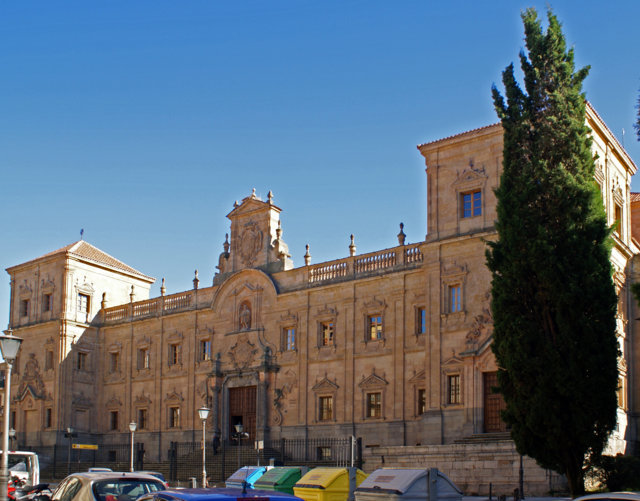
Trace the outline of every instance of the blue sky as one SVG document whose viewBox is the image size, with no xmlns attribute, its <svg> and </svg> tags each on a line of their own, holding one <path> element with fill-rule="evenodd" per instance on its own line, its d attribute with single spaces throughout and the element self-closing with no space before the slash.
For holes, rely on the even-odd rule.
<svg viewBox="0 0 640 501">
<path fill-rule="evenodd" d="M 415 145 L 498 121 L 489 95 L 492 83 L 499 84 L 504 66 L 517 59 L 524 40 L 519 11 L 534 5 L 543 16 L 549 4 L 562 22 L 569 45 L 575 46 L 577 66 L 592 65 L 584 87 L 588 98 L 619 139 L 638 163 L 640 148 L 632 128 L 640 83 L 640 58 L 636 38 L 640 1 L 630 0 L 604 4 L 596 1 L 523 2 L 519 1 L 462 2 L 348 0 L 234 1 L 112 1 L 107 2 L 5 1 L 0 8 L 0 66 L 0 167 L 2 175 L 0 263 L 4 269 L 78 240 L 81 227 L 88 242 L 158 280 L 151 293 L 158 296 L 160 278 L 166 277 L 169 294 L 191 288 L 194 269 L 198 268 L 202 286 L 210 285 L 229 224 L 225 214 L 254 188 L 264 200 L 271 189 L 281 214 L 283 232 L 296 266 L 302 266 L 305 244 L 310 244 L 313 263 L 347 256 L 350 233 L 354 233 L 359 254 L 393 246 L 402 220 L 409 243 L 423 240 L 426 233 L 426 187 L 424 164 Z M 0 318 L 8 320 L 9 276 L 0 289 Z M 638 175 L 632 187 L 640 192 Z"/>
</svg>

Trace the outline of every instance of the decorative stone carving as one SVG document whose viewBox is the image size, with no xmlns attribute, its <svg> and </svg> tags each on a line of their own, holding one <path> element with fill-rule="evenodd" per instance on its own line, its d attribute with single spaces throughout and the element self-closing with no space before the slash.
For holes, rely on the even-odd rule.
<svg viewBox="0 0 640 501">
<path fill-rule="evenodd" d="M 35 399 L 44 399 L 45 395 L 45 386 L 40 373 L 39 364 L 34 353 L 30 353 L 27 362 L 26 360 L 24 371 L 21 378 L 17 396 L 18 399 L 22 399 L 27 393 L 31 393 Z"/>
<path fill-rule="evenodd" d="M 243 336 L 230 348 L 228 356 L 233 367 L 239 370 L 245 369 L 253 365 L 255 357 L 259 351 L 254 343 L 253 343 L 245 336 Z"/>
<path fill-rule="evenodd" d="M 263 243 L 264 237 L 263 232 L 259 229 L 258 224 L 252 221 L 245 224 L 244 229 L 239 238 L 239 253 L 244 263 L 248 266 L 253 266 L 259 252 L 263 247 Z"/>
<path fill-rule="evenodd" d="M 240 330 L 249 330 L 251 327 L 251 304 L 247 301 L 243 301 L 239 307 L 238 314 L 239 326 Z"/>
</svg>

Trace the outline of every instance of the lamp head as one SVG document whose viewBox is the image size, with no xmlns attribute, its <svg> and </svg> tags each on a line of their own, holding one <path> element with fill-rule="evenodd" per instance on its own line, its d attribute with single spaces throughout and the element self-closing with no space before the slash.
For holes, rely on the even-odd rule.
<svg viewBox="0 0 640 501">
<path fill-rule="evenodd" d="M 16 434 L 16 430 L 12 428 L 10 429 L 9 430 L 9 437 L 11 438 L 15 438 Z"/>
<path fill-rule="evenodd" d="M 66 430 L 69 435 L 73 434 L 74 430 L 73 427 L 67 427 L 67 429 Z"/>
<path fill-rule="evenodd" d="M 235 429 L 238 434 L 241 434 L 243 431 L 243 425 L 240 423 L 239 423 L 235 425 Z"/>
<path fill-rule="evenodd" d="M 202 407 L 198 409 L 199 418 L 203 421 L 205 421 L 208 417 L 210 411 L 209 409 L 205 407 Z"/>
<path fill-rule="evenodd" d="M 5 361 L 12 364 L 15 360 L 21 344 L 24 339 L 11 335 L 12 331 L 9 329 L 4 331 L 4 335 L 0 335 L 0 350 Z"/>
<path fill-rule="evenodd" d="M 132 422 L 129 423 L 129 428 L 131 432 L 135 432 L 137 428 L 137 423 L 132 421 Z"/>
</svg>

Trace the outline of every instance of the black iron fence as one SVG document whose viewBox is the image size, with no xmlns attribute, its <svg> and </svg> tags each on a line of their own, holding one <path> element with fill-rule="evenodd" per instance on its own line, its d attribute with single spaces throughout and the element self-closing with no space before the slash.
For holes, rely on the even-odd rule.
<svg viewBox="0 0 640 501">
<path fill-rule="evenodd" d="M 214 447 L 209 441 L 206 451 L 206 470 L 209 483 L 220 485 L 239 468 L 245 465 L 291 465 L 312 467 L 323 466 L 362 466 L 361 440 L 350 437 L 338 438 L 328 438 L 268 440 L 260 443 L 260 448 L 254 448 L 252 445 L 222 442 Z M 101 445 L 97 450 L 73 449 L 63 445 L 28 448 L 39 454 L 42 481 L 55 481 L 63 478 L 70 472 L 85 471 L 92 467 L 108 467 L 116 471 L 126 471 L 130 470 L 131 448 L 129 443 Z M 145 460 L 144 443 L 136 443 L 134 450 L 134 469 L 162 472 L 172 485 L 188 485 L 195 480 L 199 486 L 202 478 L 202 441 L 194 442 L 171 442 L 167 451 L 166 459 L 155 462 Z"/>
</svg>

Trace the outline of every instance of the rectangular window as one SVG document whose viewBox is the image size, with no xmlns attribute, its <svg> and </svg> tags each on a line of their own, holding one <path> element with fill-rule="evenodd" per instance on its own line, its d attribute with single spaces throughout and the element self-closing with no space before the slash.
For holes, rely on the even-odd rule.
<svg viewBox="0 0 640 501">
<path fill-rule="evenodd" d="M 458 284 L 449 286 L 449 313 L 453 313 L 462 311 L 461 302 L 461 285 Z"/>
<path fill-rule="evenodd" d="M 29 305 L 30 301 L 28 299 L 24 299 L 20 301 L 20 309 L 19 314 L 20 312 L 20 317 L 27 317 L 29 313 Z"/>
<path fill-rule="evenodd" d="M 76 369 L 80 371 L 83 371 L 87 369 L 87 353 L 83 352 L 79 352 L 77 353 L 76 364 Z"/>
<path fill-rule="evenodd" d="M 150 353 L 148 348 L 144 347 L 145 348 L 139 348 L 137 354 L 137 367 L 139 370 L 146 369 L 150 369 Z"/>
<path fill-rule="evenodd" d="M 53 350 L 47 350 L 45 356 L 45 370 L 52 370 L 53 368 Z"/>
<path fill-rule="evenodd" d="M 331 448 L 332 447 L 326 446 L 319 446 L 321 447 L 317 447 L 317 459 L 318 461 L 322 461 L 331 460 L 332 459 Z"/>
<path fill-rule="evenodd" d="M 44 294 L 43 297 L 42 310 L 43 312 L 47 312 L 51 311 L 52 307 L 52 294 L 48 293 L 50 294 Z"/>
<path fill-rule="evenodd" d="M 334 344 L 334 322 L 321 322 L 321 346 L 330 346 Z"/>
<path fill-rule="evenodd" d="M 207 361 L 211 360 L 211 341 L 207 339 L 205 340 L 201 340 L 200 343 L 200 360 L 203 361 Z"/>
<path fill-rule="evenodd" d="M 375 315 L 369 315 L 367 323 L 368 323 L 367 329 L 368 339 L 371 340 L 378 340 L 382 339 L 383 332 L 382 327 L 382 317 L 379 313 Z"/>
<path fill-rule="evenodd" d="M 119 354 L 118 352 L 114 352 L 109 354 L 109 369 L 110 373 L 113 373 L 118 372 L 119 368 Z"/>
<path fill-rule="evenodd" d="M 475 190 L 475 191 L 467 193 L 462 194 L 462 204 L 463 208 L 462 212 L 463 218 L 467 218 L 481 215 L 482 199 L 480 190 Z"/>
<path fill-rule="evenodd" d="M 168 361 L 169 365 L 176 365 L 180 363 L 180 345 L 178 344 L 170 344 L 169 346 Z"/>
<path fill-rule="evenodd" d="M 50 408 L 46 408 L 45 413 L 45 421 L 44 426 L 45 424 L 45 428 L 51 428 L 52 426 L 52 409 Z"/>
<path fill-rule="evenodd" d="M 147 428 L 147 422 L 148 424 L 147 415 L 147 409 L 138 409 L 137 421 L 138 429 L 143 430 Z"/>
<path fill-rule="evenodd" d="M 417 308 L 416 323 L 417 327 L 416 332 L 418 334 L 425 334 L 427 329 L 427 325 L 426 308 L 422 307 Z"/>
<path fill-rule="evenodd" d="M 619 236 L 622 234 L 621 228 L 622 224 L 622 208 L 617 204 L 615 204 L 615 216 L 614 229 L 614 233 Z"/>
<path fill-rule="evenodd" d="M 77 308 L 78 312 L 84 313 L 88 313 L 90 310 L 90 296 L 86 294 L 80 293 L 78 295 L 78 301 Z"/>
<path fill-rule="evenodd" d="M 110 428 L 108 428 L 112 431 L 114 431 L 118 430 L 118 411 L 110 411 Z"/>
<path fill-rule="evenodd" d="M 450 375 L 447 377 L 448 391 L 448 397 L 447 404 L 457 404 L 461 403 L 461 396 L 460 375 Z"/>
<path fill-rule="evenodd" d="M 333 396 L 320 396 L 319 399 L 319 421 L 329 421 L 333 419 Z"/>
<path fill-rule="evenodd" d="M 424 389 L 418 389 L 417 396 L 417 414 L 420 415 L 425 413 L 426 411 L 426 390 Z"/>
<path fill-rule="evenodd" d="M 180 408 L 178 407 L 170 407 L 169 410 L 169 427 L 172 428 L 179 428 L 180 426 Z"/>
<path fill-rule="evenodd" d="M 296 332 L 295 327 L 288 327 L 284 329 L 285 351 L 292 351 L 296 349 Z"/>
<path fill-rule="evenodd" d="M 373 393 L 368 393 L 366 397 L 366 417 L 373 418 L 378 418 L 382 416 L 381 396 L 381 392 L 375 392 Z"/>
</svg>

